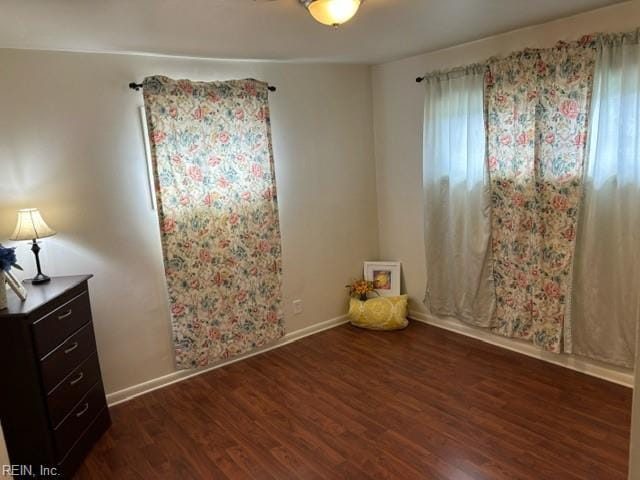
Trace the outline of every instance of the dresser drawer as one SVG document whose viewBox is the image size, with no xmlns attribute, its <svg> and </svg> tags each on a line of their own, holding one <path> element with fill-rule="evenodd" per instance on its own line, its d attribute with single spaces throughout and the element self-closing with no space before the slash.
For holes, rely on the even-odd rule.
<svg viewBox="0 0 640 480">
<path fill-rule="evenodd" d="M 59 462 L 58 467 L 58 472 L 62 478 L 74 478 L 74 473 L 81 464 L 84 458 L 101 436 L 110 426 L 110 418 L 108 408 L 103 408 L 91 424 L 84 432 L 74 445 Z"/>
<path fill-rule="evenodd" d="M 34 342 L 38 356 L 41 359 L 55 348 L 81 326 L 91 320 L 91 313 L 88 293 L 85 289 L 85 291 L 76 296 L 71 298 L 66 302 L 49 313 L 35 321 L 32 326 Z"/>
<path fill-rule="evenodd" d="M 101 382 L 97 382 L 85 396 L 80 401 L 58 427 L 54 431 L 54 436 L 56 449 L 60 458 L 63 458 L 70 449 L 96 417 L 106 406 L 105 397 Z"/>
<path fill-rule="evenodd" d="M 96 382 L 100 377 L 99 365 L 97 355 L 94 353 L 80 365 L 69 374 L 50 394 L 47 399 L 48 408 L 52 425 L 56 427 Z"/>
<path fill-rule="evenodd" d="M 51 393 L 53 389 L 91 354 L 95 352 L 96 348 L 92 324 L 93 323 L 89 322 L 77 332 L 67 339 L 48 355 L 41 360 L 40 367 L 44 386 L 47 394 Z"/>
</svg>

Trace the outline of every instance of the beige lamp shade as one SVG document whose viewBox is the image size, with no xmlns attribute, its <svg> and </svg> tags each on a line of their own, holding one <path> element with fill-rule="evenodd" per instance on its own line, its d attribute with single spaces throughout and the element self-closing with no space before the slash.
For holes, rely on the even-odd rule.
<svg viewBox="0 0 640 480">
<path fill-rule="evenodd" d="M 322 24 L 334 26 L 340 25 L 351 19 L 357 12 L 361 4 L 361 0 L 315 0 L 308 5 L 308 9 L 313 18 Z"/>
<path fill-rule="evenodd" d="M 38 209 L 34 208 L 29 209 L 22 209 L 18 211 L 18 220 L 15 230 L 10 239 L 15 241 L 24 240 L 29 240 L 43 238 L 52 236 L 57 233 L 47 225 L 43 219 Z"/>
</svg>

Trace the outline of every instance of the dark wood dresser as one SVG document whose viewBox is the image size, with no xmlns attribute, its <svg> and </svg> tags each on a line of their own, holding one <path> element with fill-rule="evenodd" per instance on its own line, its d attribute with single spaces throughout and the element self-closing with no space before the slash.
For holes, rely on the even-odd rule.
<svg viewBox="0 0 640 480">
<path fill-rule="evenodd" d="M 22 303 L 12 292 L 8 292 L 8 308 L 0 311 L 0 380 L 2 387 L 0 398 L 0 416 L 14 477 L 71 478 L 94 443 L 109 426 L 110 422 L 96 349 L 88 287 L 89 275 L 52 278 L 49 283 L 41 285 L 25 285 L 29 297 Z"/>
</svg>

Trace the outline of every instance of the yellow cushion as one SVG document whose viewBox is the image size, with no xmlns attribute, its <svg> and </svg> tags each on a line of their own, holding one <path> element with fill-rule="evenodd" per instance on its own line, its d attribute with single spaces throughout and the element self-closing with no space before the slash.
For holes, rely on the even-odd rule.
<svg viewBox="0 0 640 480">
<path fill-rule="evenodd" d="M 409 322 L 406 318 L 407 312 L 407 295 L 401 295 L 392 297 L 378 297 L 370 299 L 365 302 L 357 299 L 351 298 L 348 316 L 351 320 L 351 324 L 358 327 L 376 330 L 395 330 L 405 328 Z"/>
</svg>

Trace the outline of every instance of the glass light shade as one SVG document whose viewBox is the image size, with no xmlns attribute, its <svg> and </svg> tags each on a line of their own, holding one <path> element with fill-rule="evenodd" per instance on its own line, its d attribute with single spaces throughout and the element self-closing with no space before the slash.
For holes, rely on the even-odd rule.
<svg viewBox="0 0 640 480">
<path fill-rule="evenodd" d="M 43 219 L 38 209 L 34 208 L 24 209 L 18 211 L 18 221 L 14 232 L 10 238 L 12 240 L 29 240 L 43 238 L 52 236 L 57 233 L 47 225 Z"/>
<path fill-rule="evenodd" d="M 315 20 L 325 25 L 336 26 L 344 23 L 351 19 L 357 12 L 361 4 L 361 0 L 313 0 L 308 6 L 308 10 Z"/>
</svg>

